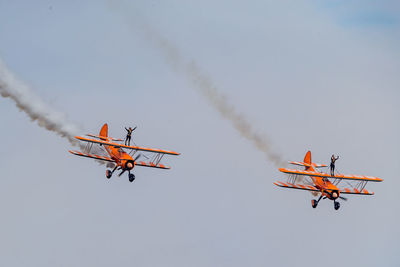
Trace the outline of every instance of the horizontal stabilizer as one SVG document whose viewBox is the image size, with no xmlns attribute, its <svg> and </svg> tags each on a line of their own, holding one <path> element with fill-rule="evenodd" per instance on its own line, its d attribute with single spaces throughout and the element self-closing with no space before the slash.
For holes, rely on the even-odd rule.
<svg viewBox="0 0 400 267">
<path fill-rule="evenodd" d="M 317 168 L 327 167 L 328 166 L 324 164 L 312 163 L 313 166 Z"/>
<path fill-rule="evenodd" d="M 79 151 L 73 151 L 69 150 L 69 152 L 75 155 L 81 156 L 84 157 L 91 158 L 95 159 L 100 160 L 111 162 L 115 162 L 115 161 L 108 157 L 102 156 L 97 155 L 93 154 L 84 153 Z"/>
<path fill-rule="evenodd" d="M 90 134 L 88 134 L 86 135 L 92 137 L 97 138 L 104 141 L 110 140 L 115 141 L 125 141 L 122 139 L 114 138 L 110 137 L 106 137 Z"/>
<path fill-rule="evenodd" d="M 309 164 L 304 162 L 290 161 L 288 162 L 291 164 L 301 166 L 310 167 L 312 166 L 317 168 L 326 167 L 327 167 L 327 165 L 314 163 Z"/>
<path fill-rule="evenodd" d="M 273 183 L 276 185 L 282 187 L 284 187 L 292 189 L 306 190 L 311 191 L 321 191 L 316 188 L 316 187 L 309 185 L 298 184 L 286 183 L 278 181 Z"/>
</svg>

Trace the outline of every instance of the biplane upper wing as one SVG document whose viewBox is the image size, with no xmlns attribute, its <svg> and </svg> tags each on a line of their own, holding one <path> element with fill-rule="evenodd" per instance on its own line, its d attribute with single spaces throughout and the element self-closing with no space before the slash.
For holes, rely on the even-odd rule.
<svg viewBox="0 0 400 267">
<path fill-rule="evenodd" d="M 340 193 L 343 194 L 353 194 L 358 195 L 356 194 L 361 195 L 374 195 L 374 192 L 368 191 L 366 189 L 362 189 L 361 191 L 356 188 L 351 189 L 347 188 L 344 188 L 340 190 Z"/>
<path fill-rule="evenodd" d="M 316 188 L 316 187 L 309 185 L 298 184 L 294 184 L 286 182 L 286 183 L 279 181 L 273 183 L 278 186 L 283 187 L 294 189 L 304 190 L 313 191 L 321 191 Z"/>
<path fill-rule="evenodd" d="M 153 168 L 166 169 L 170 169 L 170 167 L 162 164 L 156 164 L 151 162 L 149 163 L 141 161 L 137 162 L 135 162 L 135 165 L 138 166 L 148 167 Z"/>
<path fill-rule="evenodd" d="M 313 176 L 330 178 L 348 180 L 366 181 L 373 182 L 379 182 L 383 181 L 383 179 L 376 177 L 371 176 L 351 175 L 347 175 L 339 174 L 332 176 L 326 173 L 322 173 L 310 171 L 300 170 L 294 169 L 280 168 L 279 170 L 284 173 L 302 175 Z"/>
<path fill-rule="evenodd" d="M 175 155 L 179 155 L 181 154 L 173 151 L 171 151 L 164 150 L 149 148 L 133 146 L 128 146 L 121 144 L 113 142 L 109 142 L 101 140 L 99 140 L 88 138 L 77 136 L 74 137 L 78 139 L 79 140 L 94 143 L 111 146 L 118 147 L 135 150 L 149 152 L 164 154 Z"/>
<path fill-rule="evenodd" d="M 111 162 L 115 162 L 115 161 L 108 157 L 102 156 L 97 155 L 93 154 L 84 153 L 79 151 L 75 151 L 69 150 L 69 152 L 75 155 L 81 156 L 84 157 L 91 158 L 95 159 L 100 160 Z"/>
</svg>

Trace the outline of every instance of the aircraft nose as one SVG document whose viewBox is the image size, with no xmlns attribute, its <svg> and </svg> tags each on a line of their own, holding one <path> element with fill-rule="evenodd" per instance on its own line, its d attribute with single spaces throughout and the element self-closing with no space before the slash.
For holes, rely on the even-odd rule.
<svg viewBox="0 0 400 267">
<path fill-rule="evenodd" d="M 127 164 L 127 168 L 132 169 L 133 168 L 133 164 L 130 162 L 128 163 Z"/>
<path fill-rule="evenodd" d="M 333 192 L 332 196 L 333 198 L 337 198 L 338 196 L 337 192 Z"/>
</svg>

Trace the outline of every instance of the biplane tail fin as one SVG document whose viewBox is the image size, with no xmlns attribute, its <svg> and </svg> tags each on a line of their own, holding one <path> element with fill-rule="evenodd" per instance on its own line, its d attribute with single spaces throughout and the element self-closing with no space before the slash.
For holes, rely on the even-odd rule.
<svg viewBox="0 0 400 267">
<path fill-rule="evenodd" d="M 310 165 L 308 166 L 306 166 L 306 170 L 310 169 L 309 168 L 309 167 L 312 163 L 311 158 L 311 151 L 308 151 L 305 156 L 303 161 L 304 163 Z"/>
<path fill-rule="evenodd" d="M 311 160 L 311 151 L 308 151 L 305 156 L 304 159 L 304 161 L 303 162 L 307 164 L 311 165 L 312 161 Z"/>
<path fill-rule="evenodd" d="M 102 127 L 99 134 L 100 137 L 104 137 L 107 138 L 108 136 L 108 126 L 106 122 Z"/>
</svg>

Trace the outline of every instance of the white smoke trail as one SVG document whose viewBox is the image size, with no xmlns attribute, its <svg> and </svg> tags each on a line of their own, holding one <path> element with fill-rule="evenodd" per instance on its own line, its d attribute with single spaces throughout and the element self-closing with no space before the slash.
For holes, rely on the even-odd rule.
<svg viewBox="0 0 400 267">
<path fill-rule="evenodd" d="M 269 160 L 279 167 L 286 164 L 278 153 L 272 148 L 270 140 L 265 134 L 261 134 L 255 131 L 252 125 L 245 116 L 237 111 L 233 104 L 231 104 L 226 96 L 219 92 L 217 88 L 213 84 L 210 78 L 205 75 L 193 61 L 190 65 L 185 68 L 188 76 L 187 76 L 194 84 L 203 96 L 205 96 L 208 101 L 223 117 L 231 122 L 234 129 L 238 131 L 241 136 L 248 140 L 260 151 L 264 153 L 268 160 Z"/>
<path fill-rule="evenodd" d="M 62 137 L 66 138 L 72 145 L 78 145 L 79 143 L 73 136 L 82 131 L 77 126 L 68 121 L 64 115 L 49 108 L 41 99 L 36 96 L 28 86 L 16 78 L 13 74 L 0 59 L 0 95 L 6 98 L 10 98 L 20 110 L 27 114 L 32 121 L 36 122 L 39 126 L 55 133 Z"/>
<path fill-rule="evenodd" d="M 65 115 L 54 110 L 49 107 L 24 83 L 16 78 L 15 76 L 0 59 L 0 95 L 6 98 L 10 98 L 20 110 L 27 114 L 30 119 L 41 127 L 49 131 L 51 131 L 68 140 L 71 145 L 80 147 L 84 152 L 86 147 L 86 146 L 73 137 L 82 132 L 81 128 L 75 124 L 67 120 Z M 95 146 L 91 150 L 92 153 L 100 154 L 100 155 L 104 153 L 104 151 Z M 104 161 L 95 160 L 100 164 L 105 164 Z"/>
<path fill-rule="evenodd" d="M 110 7 L 122 14 L 127 21 L 128 25 L 134 29 L 139 29 L 144 36 L 151 44 L 159 49 L 169 65 L 175 70 L 183 74 L 184 77 L 189 80 L 201 95 L 203 95 L 210 105 L 217 110 L 222 117 L 230 121 L 235 130 L 243 137 L 249 141 L 260 151 L 264 153 L 267 158 L 277 166 L 281 166 L 286 164 L 282 159 L 281 155 L 272 148 L 270 140 L 265 134 L 261 134 L 256 132 L 247 118 L 236 110 L 235 106 L 229 102 L 228 98 L 217 89 L 210 77 L 205 74 L 194 60 L 188 60 L 180 53 L 179 49 L 148 24 L 137 12 L 128 14 L 127 11 L 131 9 L 121 5 L 122 2 L 110 1 Z"/>
</svg>

